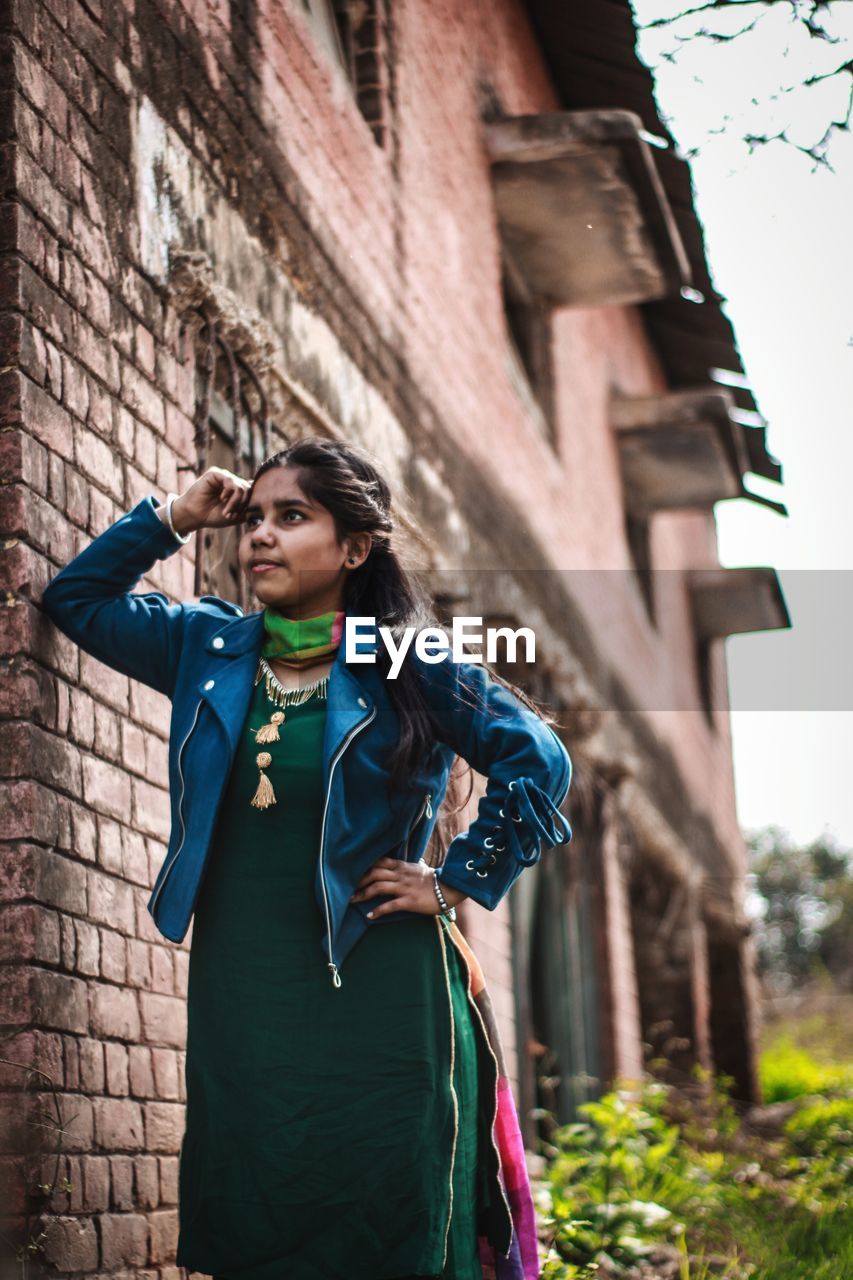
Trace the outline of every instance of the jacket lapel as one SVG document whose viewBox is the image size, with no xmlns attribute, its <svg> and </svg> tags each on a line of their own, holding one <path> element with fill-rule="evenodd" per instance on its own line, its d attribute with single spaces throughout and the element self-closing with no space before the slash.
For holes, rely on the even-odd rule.
<svg viewBox="0 0 853 1280">
<path fill-rule="evenodd" d="M 208 638 L 203 646 L 196 689 L 197 694 L 209 704 L 223 725 L 229 744 L 229 756 L 232 761 L 252 698 L 256 671 L 265 636 L 262 610 L 231 619 Z M 331 760 L 352 729 L 369 714 L 374 701 L 345 663 L 345 646 L 342 642 L 335 656 L 329 679 L 323 749 L 324 785 L 328 786 Z M 363 640 L 359 644 L 359 652 L 375 652 L 379 642 Z"/>
</svg>

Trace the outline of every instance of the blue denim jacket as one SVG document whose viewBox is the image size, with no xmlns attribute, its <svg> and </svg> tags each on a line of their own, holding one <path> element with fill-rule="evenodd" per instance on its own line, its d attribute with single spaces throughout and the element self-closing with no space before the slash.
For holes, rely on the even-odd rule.
<svg viewBox="0 0 853 1280">
<path fill-rule="evenodd" d="M 542 848 L 570 841 L 572 829 L 559 807 L 568 792 L 572 771 L 570 756 L 555 732 L 475 662 L 424 664 L 410 648 L 406 660 L 415 663 L 439 731 L 428 762 L 406 791 L 389 788 L 386 759 L 399 733 L 399 722 L 380 665 L 346 662 L 343 643 L 337 652 L 329 678 L 323 748 L 324 805 L 314 889 L 326 926 L 319 943 L 334 985 L 341 986 L 341 963 L 365 930 L 411 912 L 398 910 L 367 920 L 366 912 L 391 897 L 379 896 L 352 904 L 349 900 L 360 877 L 382 855 L 417 862 L 429 842 L 457 753 L 488 780 L 471 826 L 452 840 L 438 878 L 493 911 L 524 868 L 538 861 Z M 160 933 L 179 943 L 189 928 L 219 808 L 249 705 L 264 634 L 262 610 L 246 614 L 235 604 L 211 595 L 194 602 L 171 603 L 161 592 L 138 593 L 131 590 L 157 561 L 177 552 L 181 544 L 156 513 L 157 498 L 145 496 L 54 576 L 43 592 L 42 604 L 51 620 L 80 647 L 110 667 L 167 695 L 172 702 L 168 763 L 172 834 L 147 907 Z M 379 640 L 360 640 L 358 653 L 377 652 Z"/>
</svg>

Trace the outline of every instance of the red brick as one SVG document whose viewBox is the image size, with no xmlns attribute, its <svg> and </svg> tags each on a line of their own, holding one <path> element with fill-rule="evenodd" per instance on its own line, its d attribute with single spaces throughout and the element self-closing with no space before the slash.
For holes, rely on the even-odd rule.
<svg viewBox="0 0 853 1280">
<path fill-rule="evenodd" d="M 75 805 L 72 810 L 72 830 L 73 850 L 76 857 L 85 861 L 94 862 L 96 858 L 97 828 L 96 815 L 82 805 Z"/>
<path fill-rule="evenodd" d="M 154 1081 L 156 1086 L 156 1094 L 158 1099 L 180 1101 L 182 1097 L 178 1056 L 175 1050 L 155 1047 L 150 1050 Z"/>
<path fill-rule="evenodd" d="M 146 748 L 145 775 L 148 780 L 155 785 L 164 789 L 168 789 L 169 784 L 168 761 L 169 749 L 167 741 L 160 737 L 152 734 L 147 734 L 145 741 Z"/>
<path fill-rule="evenodd" d="M 62 381 L 63 403 L 68 411 L 83 424 L 87 420 L 89 409 L 89 388 L 87 375 L 71 357 L 62 353 Z M 63 259 L 69 264 L 63 279 L 63 287 L 66 295 L 73 296 L 75 291 L 74 278 L 74 257 L 67 252 Z M 77 266 L 79 281 L 76 289 L 85 297 L 85 280 L 81 269 Z"/>
<path fill-rule="evenodd" d="M 92 922 L 107 925 L 128 935 L 134 932 L 134 909 L 132 887 L 119 877 L 103 873 L 99 869 L 89 867 L 88 872 L 87 888 L 88 892 L 88 913 Z"/>
<path fill-rule="evenodd" d="M 63 740 L 33 725 L 12 722 L 6 725 L 4 733 L 0 739 L 0 771 L 9 778 L 25 774 L 41 782 L 51 783 L 64 790 L 78 792 L 80 788 L 80 765 L 79 754 L 75 748 Z"/>
<path fill-rule="evenodd" d="M 98 436 L 114 443 L 114 422 L 115 402 L 113 397 L 96 382 L 90 379 L 89 388 L 89 409 L 88 424 L 91 430 Z"/>
<path fill-rule="evenodd" d="M 38 627 L 34 631 L 35 646 L 33 652 L 33 656 L 40 659 L 49 668 L 68 680 L 74 681 L 78 679 L 81 653 L 77 645 L 66 636 L 44 615 L 40 614 L 38 620 Z"/>
<path fill-rule="evenodd" d="M 58 831 L 57 798 L 32 781 L 20 781 L 12 783 L 0 783 L 0 840 L 19 839 L 34 839 L 46 844 L 54 844 Z"/>
<path fill-rule="evenodd" d="M 168 792 L 161 787 L 151 785 L 142 779 L 134 777 L 132 781 L 134 822 L 137 829 L 165 841 L 168 840 L 171 828 L 171 810 Z"/>
<path fill-rule="evenodd" d="M 134 1209 L 133 1172 L 133 1158 L 129 1155 L 114 1155 L 109 1159 L 111 1182 L 111 1188 L 110 1207 L 115 1210 L 130 1210 Z"/>
<path fill-rule="evenodd" d="M 119 388 L 119 364 L 118 357 L 112 346 L 104 341 L 103 336 L 86 320 L 78 314 L 75 353 L 78 360 L 111 392 L 117 393 Z M 72 235 L 84 259 L 92 269 L 107 279 L 114 274 L 110 246 L 104 235 L 91 226 L 78 209 L 73 209 L 72 214 Z"/>
<path fill-rule="evenodd" d="M 154 1078 L 152 1067 L 152 1052 L 146 1045 L 129 1045 L 129 1086 L 131 1094 L 139 1098 L 151 1098 L 155 1093 Z"/>
<path fill-rule="evenodd" d="M 175 1257 L 178 1237 L 178 1215 L 176 1210 L 159 1210 L 149 1215 L 149 1221 L 151 1225 L 150 1248 L 151 1261 L 155 1263 L 164 1263 Z"/>
<path fill-rule="evenodd" d="M 122 715 L 128 715 L 128 678 L 102 662 L 81 651 L 80 656 L 80 670 L 81 684 L 90 692 L 115 709 Z"/>
<path fill-rule="evenodd" d="M 54 1265 L 63 1273 L 76 1272 L 86 1273 L 96 1271 L 99 1263 L 98 1252 L 98 1239 L 93 1219 L 89 1217 L 69 1217 L 49 1216 L 45 1222 L 44 1260 Z"/>
<path fill-rule="evenodd" d="M 145 1119 L 145 1147 L 148 1152 L 165 1152 L 174 1153 L 179 1151 L 185 1127 L 185 1110 L 183 1104 L 163 1102 L 147 1102 L 142 1105 Z"/>
<path fill-rule="evenodd" d="M 124 767 L 130 771 L 142 775 L 146 773 L 145 735 L 142 729 L 131 720 L 122 719 L 120 723 L 121 741 L 121 760 Z"/>
<path fill-rule="evenodd" d="M 137 366 L 143 374 L 156 383 L 162 384 L 161 378 L 157 376 L 155 365 L 155 358 L 156 350 L 155 341 L 151 331 L 141 324 L 135 324 L 134 329 L 134 354 Z"/>
<path fill-rule="evenodd" d="M 80 1056 L 79 1052 L 80 1036 L 66 1035 L 63 1038 L 63 1049 L 64 1065 L 63 1082 L 66 1090 L 75 1091 L 80 1089 Z M 70 1209 L 70 1203 L 64 1206 Z"/>
<path fill-rule="evenodd" d="M 112 524 L 125 507 L 123 503 L 117 503 L 107 494 L 93 487 L 90 492 L 90 512 L 88 530 L 92 539 Z"/>
<path fill-rule="evenodd" d="M 84 267 L 84 274 L 86 282 L 86 295 L 85 312 L 92 325 L 111 341 L 115 336 L 112 323 L 111 306 L 112 301 L 109 289 L 90 269 Z M 87 191 L 91 191 L 86 173 L 81 176 L 84 196 L 84 205 L 89 216 L 93 217 L 95 211 L 91 207 L 92 201 L 86 201 L 85 196 Z"/>
<path fill-rule="evenodd" d="M 110 1271 L 125 1267 L 132 1268 L 144 1266 L 148 1260 L 148 1220 L 144 1215 L 132 1213 L 102 1214 L 99 1220 L 101 1239 L 102 1265 Z"/>
<path fill-rule="evenodd" d="M 93 756 L 83 755 L 82 762 L 83 797 L 86 803 L 99 812 L 118 818 L 126 820 L 130 812 L 131 796 L 131 780 L 125 773 L 115 766 Z"/>
<path fill-rule="evenodd" d="M 74 460 L 77 467 L 82 474 L 89 477 L 96 485 L 103 489 L 115 500 L 119 502 L 123 500 L 124 480 L 122 458 L 107 441 L 102 440 L 90 429 L 82 423 L 74 423 L 75 443 Z"/>
<path fill-rule="evenodd" d="M 93 1038 L 83 1037 L 79 1043 L 80 1087 L 84 1093 L 93 1095 L 103 1092 L 105 1085 L 104 1046 L 102 1042 Z"/>
<path fill-rule="evenodd" d="M 63 1084 L 63 1065 L 62 1038 L 58 1033 L 35 1029 L 28 1029 L 8 1036 L 4 1041 L 2 1057 L 7 1061 L 0 1062 L 0 1089 L 19 1088 L 24 1081 L 28 1070 L 41 1072 L 58 1086 Z"/>
<path fill-rule="evenodd" d="M 120 824 L 99 814 L 97 818 L 98 844 L 98 864 L 106 872 L 115 876 L 123 876 L 123 829 Z"/>
<path fill-rule="evenodd" d="M 153 1045 L 163 1045 L 177 1047 L 183 1046 L 186 1034 L 186 1008 L 183 1001 L 172 996 L 142 991 L 139 996 L 139 1003 L 146 1042 Z"/>
<path fill-rule="evenodd" d="M 162 394 L 158 388 L 136 370 L 130 363 L 125 361 L 122 365 L 122 375 L 121 393 L 123 401 L 145 425 L 149 427 L 158 435 L 162 437 L 165 432 L 165 411 Z"/>
<path fill-rule="evenodd" d="M 171 947 L 157 946 L 152 948 L 152 986 L 154 991 L 169 995 L 174 994 L 174 973 L 173 952 Z"/>
<path fill-rule="evenodd" d="M 158 1159 L 160 1174 L 160 1191 L 162 1204 L 178 1205 L 178 1188 L 179 1160 L 177 1156 L 166 1156 L 160 1155 Z"/>
<path fill-rule="evenodd" d="M 47 673 L 40 668 L 30 665 L 27 659 L 13 658 L 9 660 L 5 679 L 0 685 L 0 715 L 8 718 L 15 714 L 20 714 L 35 722 L 45 718 L 50 728 L 54 727 L 50 722 L 55 714 L 54 697 L 54 687 Z"/>
<path fill-rule="evenodd" d="M 60 963 L 60 936 L 58 915 L 35 903 L 15 903 L 0 907 L 0 962 L 25 961 L 56 965 Z"/>
<path fill-rule="evenodd" d="M 136 1207 L 143 1210 L 148 1210 L 157 1208 L 160 1202 L 159 1183 L 159 1162 L 157 1157 L 152 1155 L 138 1156 L 134 1159 L 135 1182 L 135 1199 Z"/>
<path fill-rule="evenodd" d="M 66 510 L 67 505 L 66 482 L 66 468 L 62 459 L 57 455 L 49 455 L 47 496 L 53 506 L 59 509 Z"/>
<path fill-rule="evenodd" d="M 96 926 L 85 920 L 75 920 L 76 950 L 76 966 L 79 973 L 92 977 L 99 977 L 101 968 L 100 961 L 100 932 Z"/>
<path fill-rule="evenodd" d="M 27 428 L 51 451 L 57 453 L 68 461 L 73 453 L 73 430 L 72 419 L 55 397 L 25 377 L 21 377 L 21 417 Z"/>
<path fill-rule="evenodd" d="M 119 933 L 111 929 L 101 929 L 101 977 L 108 981 L 120 984 L 125 984 L 127 977 L 127 966 L 126 939 Z"/>
<path fill-rule="evenodd" d="M 123 874 L 129 881 L 146 887 L 150 887 L 149 865 L 145 837 L 130 826 L 124 830 L 123 865 Z"/>
<path fill-rule="evenodd" d="M 140 1032 L 140 1018 L 135 992 L 106 983 L 92 982 L 89 986 L 90 1015 L 92 1034 L 130 1041 L 138 1040 Z"/>
<path fill-rule="evenodd" d="M 92 1102 L 96 1145 L 101 1149 L 109 1152 L 118 1151 L 138 1151 L 144 1148 L 142 1114 L 142 1109 L 138 1103 L 128 1098 L 94 1098 Z"/>
<path fill-rule="evenodd" d="M 170 703 L 166 697 L 149 686 L 137 681 L 130 686 L 130 714 L 135 722 L 163 737 L 168 734 L 170 719 Z"/>
<path fill-rule="evenodd" d="M 127 1096 L 129 1089 L 129 1077 L 128 1050 L 126 1046 L 112 1041 L 107 1041 L 104 1046 L 106 1081 L 106 1091 L 113 1096 Z"/>
<path fill-rule="evenodd" d="M 65 471 L 66 495 L 66 513 L 69 519 L 79 528 L 88 528 L 89 522 L 90 498 L 90 487 L 86 480 L 72 467 L 66 464 Z"/>
<path fill-rule="evenodd" d="M 83 1212 L 100 1214 L 109 1208 L 110 1175 L 108 1157 L 99 1155 L 86 1155 L 81 1158 Z"/>
</svg>

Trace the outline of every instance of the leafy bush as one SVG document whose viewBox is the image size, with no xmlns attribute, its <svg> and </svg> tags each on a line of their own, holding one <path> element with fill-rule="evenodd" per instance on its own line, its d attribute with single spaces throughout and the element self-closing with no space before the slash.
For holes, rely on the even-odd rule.
<svg viewBox="0 0 853 1280">
<path fill-rule="evenodd" d="M 729 1096 L 731 1078 L 711 1075 L 696 1067 L 697 1090 L 684 1093 L 647 1076 L 640 1082 L 617 1081 L 615 1088 L 600 1099 L 578 1106 L 579 1121 L 557 1127 L 549 1111 L 537 1113 L 553 1126 L 542 1147 L 547 1171 L 536 1192 L 541 1234 L 543 1280 L 586 1280 L 635 1275 L 645 1260 L 645 1275 L 656 1274 L 655 1256 L 667 1249 L 671 1275 L 673 1257 L 681 1280 L 704 1280 L 712 1276 L 735 1280 L 838 1280 L 853 1263 L 853 1231 L 847 1210 L 852 1170 L 853 1097 L 843 1095 L 806 1101 L 781 1125 L 778 1137 L 763 1137 L 740 1118 Z M 817 1084 L 827 1089 L 849 1078 L 844 1069 L 823 1068 L 798 1050 L 793 1057 L 787 1049 L 776 1059 L 778 1087 L 794 1088 L 797 1079 L 814 1096 Z"/>
</svg>

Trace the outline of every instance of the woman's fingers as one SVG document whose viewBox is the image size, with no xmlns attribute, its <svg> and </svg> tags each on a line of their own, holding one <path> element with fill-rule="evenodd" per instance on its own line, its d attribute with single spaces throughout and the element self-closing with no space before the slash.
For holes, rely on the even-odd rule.
<svg viewBox="0 0 853 1280">
<path fill-rule="evenodd" d="M 250 487 L 248 482 L 237 479 L 233 481 L 228 480 L 224 483 L 220 498 L 223 517 L 230 519 L 235 518 L 242 509 L 247 498 Z"/>
<path fill-rule="evenodd" d="M 356 884 L 356 889 L 364 888 L 376 875 L 384 870 L 388 873 L 398 874 L 400 868 L 411 864 L 406 864 L 401 860 L 388 857 L 383 857 L 376 860 L 360 878 Z"/>
<path fill-rule="evenodd" d="M 232 492 L 228 496 L 225 502 L 223 510 L 224 515 L 231 517 L 240 505 L 240 497 L 236 492 Z"/>
<path fill-rule="evenodd" d="M 362 888 L 353 893 L 351 901 L 380 894 L 394 892 L 398 891 L 400 887 L 398 880 L 386 879 L 378 879 L 370 882 Z"/>
<path fill-rule="evenodd" d="M 432 869 L 422 861 L 418 863 L 407 863 L 399 859 L 381 858 L 363 875 L 349 901 L 357 902 L 378 896 L 398 895 L 390 900 L 373 908 L 367 915 L 372 918 L 377 915 L 401 909 L 411 910 L 425 914 L 437 914 L 438 903 L 431 885 Z"/>
</svg>

